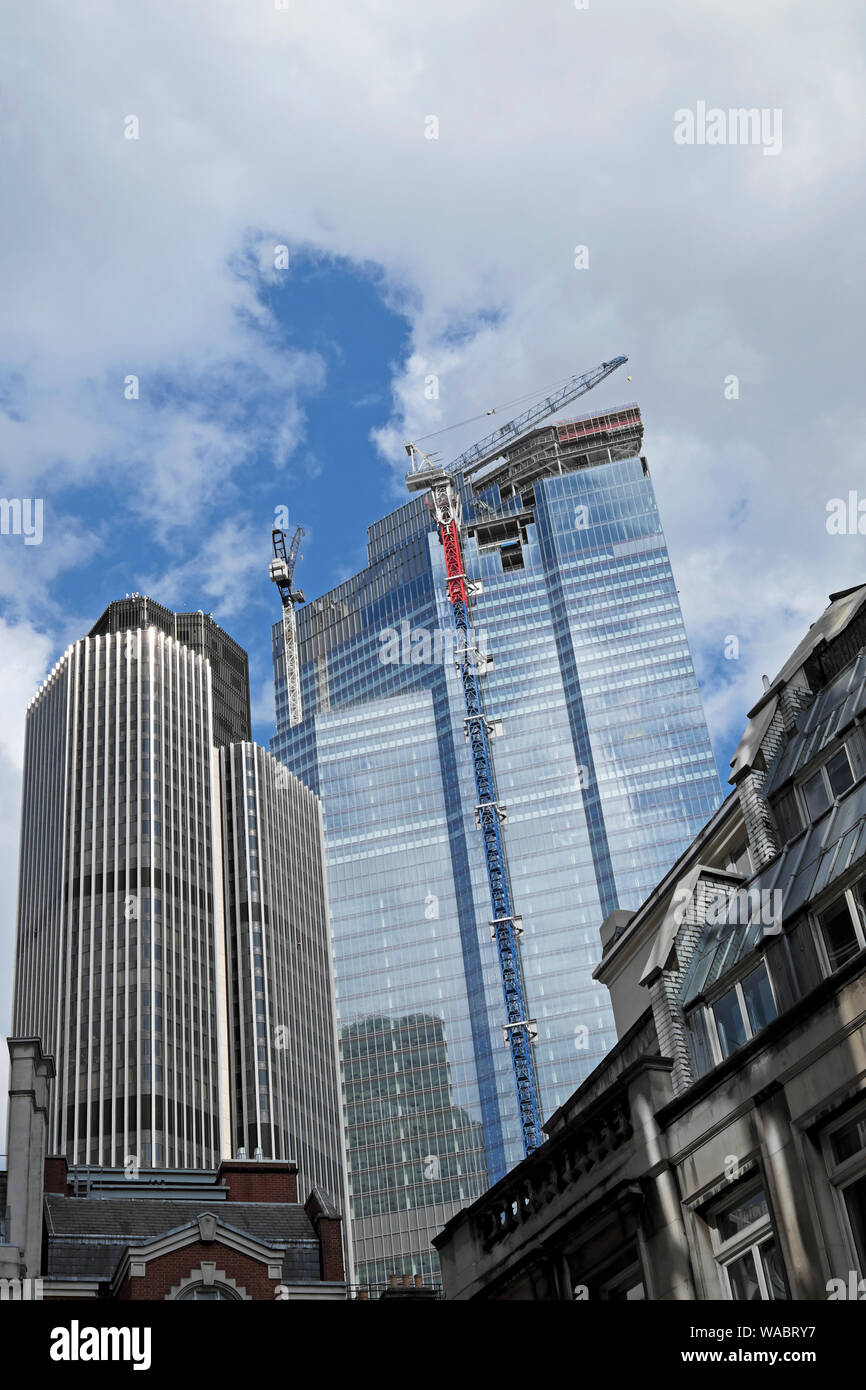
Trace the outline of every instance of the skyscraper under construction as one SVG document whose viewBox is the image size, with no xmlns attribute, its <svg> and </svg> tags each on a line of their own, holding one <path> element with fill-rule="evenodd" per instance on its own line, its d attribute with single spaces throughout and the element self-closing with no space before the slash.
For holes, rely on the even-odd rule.
<svg viewBox="0 0 866 1390">
<path fill-rule="evenodd" d="M 523 1156 L 524 1135 L 515 1087 L 484 849 L 461 673 L 454 652 L 450 570 L 427 497 L 416 496 L 368 529 L 368 566 L 297 613 L 301 721 L 290 718 L 281 623 L 272 629 L 278 721 L 271 751 L 322 797 L 347 1128 L 349 1177 L 358 1275 L 363 1279 L 436 1270 L 429 1238 L 461 1207 Z M 591 978 L 600 953 L 599 924 L 614 908 L 635 908 L 700 828 L 720 801 L 720 787 L 643 444 L 641 413 L 634 405 L 533 429 L 479 476 L 452 479 L 462 511 L 462 549 L 489 735 L 495 750 L 497 805 L 513 898 L 521 982 L 534 1033 L 533 1069 L 540 1113 L 545 1118 L 568 1097 L 616 1039 L 605 994 Z"/>
</svg>

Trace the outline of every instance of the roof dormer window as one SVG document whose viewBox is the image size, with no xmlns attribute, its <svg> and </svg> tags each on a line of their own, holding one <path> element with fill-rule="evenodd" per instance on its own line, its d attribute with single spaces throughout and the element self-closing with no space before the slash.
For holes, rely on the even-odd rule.
<svg viewBox="0 0 866 1390">
<path fill-rule="evenodd" d="M 851 786 L 855 780 L 847 748 L 843 745 L 836 753 L 809 778 L 804 782 L 801 789 L 809 817 L 814 822 L 827 810 L 829 806 Z"/>
</svg>

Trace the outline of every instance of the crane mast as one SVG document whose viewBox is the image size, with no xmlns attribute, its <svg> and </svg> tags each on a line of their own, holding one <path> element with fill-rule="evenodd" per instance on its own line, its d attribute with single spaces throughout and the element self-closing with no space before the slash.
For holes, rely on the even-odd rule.
<svg viewBox="0 0 866 1390">
<path fill-rule="evenodd" d="M 480 680 L 487 666 L 479 657 L 474 639 L 471 599 L 480 589 L 465 574 L 461 538 L 461 504 L 454 478 L 474 473 L 530 432 L 538 423 L 599 383 L 628 360 L 622 355 L 581 376 L 572 377 L 560 391 L 546 397 L 469 449 L 446 467 L 439 466 L 410 441 L 405 445 L 412 467 L 405 480 L 410 491 L 429 490 L 431 507 L 436 520 L 445 561 L 447 592 L 457 636 L 457 655 L 465 709 L 464 729 L 471 752 L 477 800 L 475 817 L 482 836 L 491 908 L 491 938 L 496 946 L 505 1009 L 504 1040 L 510 1050 L 524 1150 L 528 1156 L 544 1141 L 532 1049 L 538 1029 L 529 1012 L 520 961 L 519 938 L 522 933 L 522 918 L 516 914 L 507 866 L 503 830 L 507 814 L 497 795 L 494 761 L 489 741 L 502 725 L 486 711 Z"/>
<path fill-rule="evenodd" d="M 272 541 L 274 557 L 269 566 L 269 578 L 278 586 L 282 605 L 282 627 L 285 671 L 290 727 L 299 724 L 302 720 L 300 676 L 295 605 L 306 603 L 303 590 L 293 588 L 295 567 L 297 562 L 301 540 L 304 534 L 303 528 L 297 527 L 287 551 L 285 531 L 275 526 L 272 531 Z"/>
</svg>

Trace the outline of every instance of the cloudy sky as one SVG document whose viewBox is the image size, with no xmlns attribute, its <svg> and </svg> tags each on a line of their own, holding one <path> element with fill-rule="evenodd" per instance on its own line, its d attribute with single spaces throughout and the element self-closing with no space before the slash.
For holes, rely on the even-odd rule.
<svg viewBox="0 0 866 1390">
<path fill-rule="evenodd" d="M 865 489 L 861 372 L 864 106 L 863 6 L 856 0 L 588 0 L 286 0 L 150 0 L 149 5 L 34 3 L 5 20 L 0 98 L 4 203 L 0 240 L 4 329 L 0 346 L 0 497 L 42 499 L 42 544 L 0 534 L 0 1015 L 8 1020 L 24 705 L 46 670 L 112 598 L 137 589 L 176 606 L 206 609 L 250 650 L 259 739 L 271 732 L 268 632 L 276 598 L 265 574 L 274 507 L 283 506 L 308 530 L 299 580 L 312 597 L 362 564 L 366 524 L 402 501 L 402 442 L 627 352 L 632 383 L 620 372 L 587 400 L 597 409 L 636 399 L 720 767 L 726 766 L 748 707 L 834 591 L 866 580 L 866 535 L 827 533 L 827 502 Z M 702 109 L 765 111 L 765 137 L 737 143 L 726 119 L 699 144 Z M 685 112 L 694 113 L 695 143 L 675 140 Z M 429 374 L 439 377 L 439 400 L 424 396 Z M 724 656 L 729 637 L 738 637 L 738 659 Z M 451 435 L 455 454 L 473 435 Z"/>
</svg>

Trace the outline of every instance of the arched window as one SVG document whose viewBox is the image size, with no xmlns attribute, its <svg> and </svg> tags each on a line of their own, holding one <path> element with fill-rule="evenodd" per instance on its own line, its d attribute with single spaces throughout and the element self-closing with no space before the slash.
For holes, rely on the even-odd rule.
<svg viewBox="0 0 866 1390">
<path fill-rule="evenodd" d="M 210 1262 L 205 1262 L 202 1267 L 193 1269 L 165 1294 L 166 1301 L 250 1301 L 250 1296 L 245 1288 L 241 1286 L 228 1274 Z"/>
<path fill-rule="evenodd" d="M 214 1301 L 218 1300 L 239 1301 L 239 1295 L 234 1291 L 219 1285 L 206 1285 L 199 1283 L 190 1286 L 177 1295 L 177 1300 L 204 1301 Z"/>
</svg>

